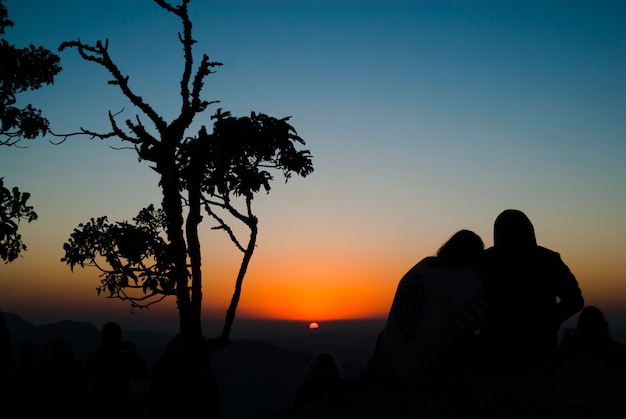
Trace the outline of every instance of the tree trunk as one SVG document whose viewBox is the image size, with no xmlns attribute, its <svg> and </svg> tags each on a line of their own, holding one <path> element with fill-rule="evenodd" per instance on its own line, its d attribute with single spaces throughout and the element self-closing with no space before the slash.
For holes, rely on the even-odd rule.
<svg viewBox="0 0 626 419">
<path fill-rule="evenodd" d="M 189 211 L 186 224 L 186 234 L 188 246 L 188 251 L 191 267 L 191 286 L 190 315 L 201 321 L 202 285 L 201 256 L 201 246 L 198 231 L 198 226 L 202 220 L 201 211 L 201 188 L 199 182 L 192 178 L 188 183 Z"/>
<path fill-rule="evenodd" d="M 179 310 L 180 332 L 187 339 L 193 340 L 202 338 L 201 322 L 199 313 L 193 307 L 190 296 L 189 284 L 189 272 L 187 268 L 187 248 L 184 236 L 184 227 L 183 208 L 180 196 L 180 184 L 176 162 L 175 146 L 167 145 L 165 139 L 162 143 L 161 157 L 157 165 L 161 178 L 161 185 L 163 196 L 162 206 L 165 213 L 168 239 L 170 244 L 170 250 L 174 266 L 172 273 L 176 286 L 177 305 Z"/>
</svg>

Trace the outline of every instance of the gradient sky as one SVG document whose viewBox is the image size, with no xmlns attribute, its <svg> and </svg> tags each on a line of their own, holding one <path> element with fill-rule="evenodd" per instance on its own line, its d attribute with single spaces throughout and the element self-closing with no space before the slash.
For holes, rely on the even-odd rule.
<svg viewBox="0 0 626 419">
<path fill-rule="evenodd" d="M 465 227 L 478 233 L 489 247 L 494 219 L 504 208 L 522 209 L 534 223 L 539 243 L 559 252 L 578 279 L 587 302 L 605 309 L 611 322 L 619 321 L 626 298 L 626 8 L 624 1 L 313 1 L 194 0 L 190 6 L 197 51 L 225 64 L 206 80 L 204 97 L 240 117 L 256 110 L 277 117 L 292 116 L 291 122 L 313 153 L 315 172 L 305 179 L 295 178 L 286 184 L 277 176 L 270 194 L 255 200 L 261 233 L 239 304 L 238 316 L 315 321 L 386 316 L 399 278 L 420 259 L 431 254 L 456 231 Z M 119 318 L 129 324 L 160 321 L 162 326 L 176 317 L 174 300 L 132 315 L 127 304 L 96 296 L 97 272 L 93 269 L 71 271 L 61 261 L 63 244 L 77 224 L 105 214 L 112 220 L 131 220 L 144 205 L 161 202 L 155 174 L 130 151 L 110 149 L 119 143 L 73 138 L 58 146 L 40 139 L 23 148 L 0 148 L 0 174 L 8 185 L 30 192 L 40 220 L 20 227 L 29 251 L 13 263 L 0 266 L 0 307 L 35 322 Z M 182 52 L 177 38 L 180 22 L 150 1 L 7 0 L 9 15 L 16 25 L 5 36 L 16 46 L 43 45 L 55 51 L 62 41 L 78 39 L 89 43 L 108 38 L 110 51 L 123 73 L 130 75 L 131 87 L 168 120 L 178 111 Z M 42 109 L 56 132 L 108 129 L 107 112 L 124 110 L 124 119 L 136 114 L 99 66 L 81 61 L 74 49 L 60 53 L 63 70 L 52 85 L 20 98 Z M 222 316 L 230 299 L 240 255 L 226 236 L 210 230 L 209 221 L 203 226 L 204 313 Z"/>
</svg>

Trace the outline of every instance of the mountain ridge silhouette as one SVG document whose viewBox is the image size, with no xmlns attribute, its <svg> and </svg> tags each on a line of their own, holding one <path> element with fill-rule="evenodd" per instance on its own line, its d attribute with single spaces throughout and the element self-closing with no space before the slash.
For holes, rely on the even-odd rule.
<svg viewBox="0 0 626 419">
<path fill-rule="evenodd" d="M 293 397 L 308 364 L 316 352 L 333 350 L 341 361 L 347 378 L 355 378 L 361 373 L 367 352 L 351 345 L 358 345 L 365 340 L 326 333 L 291 337 L 281 336 L 265 339 L 233 339 L 229 345 L 213 353 L 211 362 L 219 384 L 225 418 L 249 418 L 261 413 L 278 412 L 291 405 Z M 66 339 L 72 344 L 76 358 L 83 360 L 88 353 L 98 348 L 100 341 L 100 331 L 96 326 L 88 322 L 64 320 L 37 326 L 14 313 L 3 312 L 9 331 L 14 355 L 21 342 L 29 340 L 36 344 L 42 344 L 57 338 Z M 125 331 L 122 325 L 124 339 L 135 343 L 140 354 L 151 368 L 164 347 L 173 336 L 163 332 L 147 330 Z M 148 383 L 135 383 L 135 391 L 148 391 Z"/>
<path fill-rule="evenodd" d="M 277 336 L 260 339 L 233 339 L 229 345 L 213 354 L 211 360 L 220 390 L 224 419 L 257 418 L 277 418 L 282 416 L 290 406 L 307 365 L 315 353 L 325 351 L 334 353 L 341 362 L 347 377 L 353 380 L 363 372 L 375 338 L 336 335 L 331 333 L 304 333 L 298 336 Z M 461 377 L 455 384 L 465 389 L 462 408 L 468 414 L 479 412 L 483 417 L 500 418 L 514 417 L 519 418 L 626 418 L 626 365 L 611 366 L 585 363 L 554 371 L 520 371 L 515 375 L 472 375 Z M 347 417 L 369 418 L 396 417 L 398 403 L 416 402 L 426 418 L 459 417 L 446 415 L 455 399 L 443 392 L 429 394 L 364 392 L 355 394 L 351 400 Z M 13 347 L 17 347 L 22 339 L 29 339 L 36 343 L 44 343 L 48 338 L 63 337 L 73 344 L 77 358 L 99 345 L 99 331 L 93 324 L 67 320 L 36 326 L 16 314 L 4 312 Z M 124 338 L 135 342 L 141 355 L 150 366 L 172 336 L 165 333 L 147 330 L 125 332 Z"/>
</svg>

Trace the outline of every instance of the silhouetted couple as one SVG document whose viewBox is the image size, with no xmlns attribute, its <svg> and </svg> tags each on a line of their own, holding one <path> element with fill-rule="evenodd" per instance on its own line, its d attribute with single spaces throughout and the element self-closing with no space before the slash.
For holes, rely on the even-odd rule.
<svg viewBox="0 0 626 419">
<path fill-rule="evenodd" d="M 486 365 L 501 368 L 535 364 L 549 359 L 556 354 L 561 323 L 582 309 L 584 301 L 577 281 L 558 253 L 537 245 L 533 225 L 523 212 L 516 210 L 505 210 L 496 219 L 494 225 L 494 246 L 485 250 L 482 239 L 471 230 L 462 230 L 454 234 L 439 250 L 436 256 L 424 258 L 407 272 L 399 282 L 384 330 L 379 338 L 375 358 L 372 364 L 378 375 L 407 383 L 422 384 L 443 379 L 466 366 Z"/>
</svg>

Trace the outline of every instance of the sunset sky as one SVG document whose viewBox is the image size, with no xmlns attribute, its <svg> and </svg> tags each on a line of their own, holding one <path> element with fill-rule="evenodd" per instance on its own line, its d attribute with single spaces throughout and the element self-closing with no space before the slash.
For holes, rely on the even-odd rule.
<svg viewBox="0 0 626 419">
<path fill-rule="evenodd" d="M 559 252 L 579 281 L 587 303 L 604 309 L 613 323 L 621 322 L 626 300 L 626 5 L 622 0 L 577 1 L 315 0 L 193 0 L 190 7 L 194 28 L 196 63 L 204 52 L 224 65 L 206 80 L 204 99 L 221 101 L 198 122 L 210 125 L 209 116 L 218 106 L 241 117 L 255 111 L 290 120 L 313 154 L 315 171 L 307 178 L 294 178 L 286 184 L 277 175 L 270 193 L 255 200 L 260 230 L 258 245 L 245 281 L 238 314 L 242 318 L 286 319 L 323 324 L 324 320 L 386 317 L 398 280 L 414 263 L 431 254 L 458 229 L 473 229 L 490 247 L 494 219 L 504 208 L 522 209 L 534 223 L 539 243 Z M 0 308 L 38 323 L 66 319 L 93 321 L 116 318 L 130 327 L 175 325 L 177 313 L 174 300 L 131 315 L 128 304 L 96 296 L 97 270 L 71 270 L 61 262 L 63 244 L 78 224 L 103 214 L 116 221 L 131 220 L 144 205 L 161 203 L 156 175 L 129 150 L 112 150 L 120 144 L 75 137 L 58 146 L 40 138 L 24 148 L 0 148 L 0 173 L 7 186 L 30 192 L 39 220 L 19 227 L 29 250 L 11 264 L 0 265 Z M 8 16 L 15 24 L 4 37 L 15 46 L 40 45 L 56 51 L 61 42 L 78 39 L 88 43 L 109 38 L 109 50 L 137 94 L 143 97 L 168 120 L 178 111 L 182 52 L 177 36 L 181 23 L 149 0 L 7 0 Z M 74 49 L 59 53 L 63 69 L 53 84 L 19 98 L 42 109 L 55 132 L 72 132 L 81 127 L 104 131 L 108 129 L 107 111 L 124 111 L 119 121 L 137 115 L 101 67 L 82 61 Z M 222 317 L 231 296 L 241 255 L 223 233 L 212 231 L 208 216 L 203 228 L 204 314 Z"/>
</svg>

